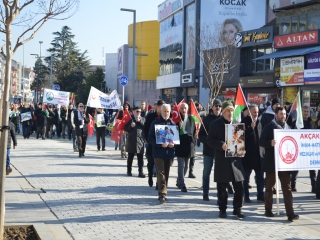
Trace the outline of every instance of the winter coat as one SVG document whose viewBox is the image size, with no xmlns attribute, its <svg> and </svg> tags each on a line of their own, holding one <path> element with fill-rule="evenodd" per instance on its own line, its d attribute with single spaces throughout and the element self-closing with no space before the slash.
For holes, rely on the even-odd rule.
<svg viewBox="0 0 320 240">
<path fill-rule="evenodd" d="M 149 130 L 148 139 L 148 145 L 151 145 L 152 147 L 153 156 L 154 158 L 169 159 L 173 159 L 175 155 L 175 147 L 171 148 L 167 147 L 168 148 L 164 148 L 160 145 L 162 144 L 157 144 L 156 141 L 155 125 L 173 125 L 174 127 L 175 123 L 169 118 L 168 120 L 164 120 L 161 115 L 152 122 Z"/>
<path fill-rule="evenodd" d="M 260 146 L 264 147 L 265 149 L 265 154 L 262 168 L 264 172 L 275 172 L 275 165 L 274 148 L 271 144 L 271 142 L 274 138 L 274 129 L 279 129 L 277 125 L 272 121 L 264 127 L 261 134 L 260 141 Z"/>
<path fill-rule="evenodd" d="M 8 135 L 8 138 L 7 149 L 10 149 L 11 147 L 11 138 L 15 147 L 16 145 L 17 147 L 17 143 L 15 131 L 15 127 L 14 123 L 10 122 L 9 123 L 10 131 Z"/>
<path fill-rule="evenodd" d="M 147 115 L 146 119 L 145 117 L 144 132 L 144 137 L 147 141 L 148 143 L 148 136 L 150 128 L 150 127 L 152 123 L 158 116 L 156 112 L 150 113 L 150 111 Z M 146 155 L 151 157 L 152 155 L 153 157 L 153 151 L 152 153 L 153 146 L 150 144 L 147 145 Z"/>
<path fill-rule="evenodd" d="M 314 123 L 310 117 L 308 117 L 308 118 L 305 122 L 303 119 L 304 125 L 305 126 L 301 129 L 317 129 L 317 125 Z M 292 124 L 292 129 L 296 129 L 296 122 L 295 120 Z"/>
<path fill-rule="evenodd" d="M 214 182 L 222 183 L 226 183 L 234 181 L 239 182 L 244 180 L 243 173 L 244 172 L 241 158 L 235 157 L 225 158 L 225 152 L 222 148 L 222 146 L 225 142 L 225 125 L 226 123 L 223 117 L 221 117 L 211 123 L 210 126 L 208 135 L 207 140 L 207 144 L 211 147 L 215 149 L 215 155 L 214 178 Z M 235 123 L 237 122 L 232 122 Z"/>
<path fill-rule="evenodd" d="M 195 155 L 196 138 L 195 135 L 196 130 L 195 128 L 195 124 L 193 121 L 191 116 L 188 116 L 188 123 L 191 130 L 191 132 L 189 133 L 180 135 L 180 130 L 179 123 L 175 124 L 178 126 L 179 130 L 179 134 L 180 144 L 175 146 L 175 156 L 180 157 L 188 158 L 196 156 Z M 182 115 L 181 118 L 183 119 Z"/>
<path fill-rule="evenodd" d="M 67 119 L 67 123 L 68 127 L 72 127 L 71 118 L 71 114 L 74 110 L 75 109 L 70 109 L 69 107 L 68 112 Z"/>
<path fill-rule="evenodd" d="M 54 111 L 53 110 L 49 111 L 51 110 L 47 111 L 49 112 L 49 114 L 47 118 L 49 118 L 47 120 L 47 124 L 50 125 L 56 124 L 55 123 L 56 118 L 55 115 L 56 115 Z"/>
<path fill-rule="evenodd" d="M 62 109 L 58 110 L 59 109 L 55 109 L 54 112 L 55 116 L 54 117 L 54 124 L 58 124 L 62 122 L 62 120 L 61 113 Z"/>
<path fill-rule="evenodd" d="M 86 117 L 83 119 L 84 121 L 83 127 L 81 128 L 79 127 L 82 125 L 80 120 L 79 122 L 78 114 L 78 110 L 74 110 L 74 123 L 76 127 L 75 129 L 76 133 L 76 136 L 85 137 L 87 137 L 88 133 L 88 124 L 90 121 L 90 120 L 87 114 L 86 113 Z"/>
<path fill-rule="evenodd" d="M 37 127 L 42 127 L 47 125 L 47 118 L 48 112 L 45 110 L 40 109 L 42 108 L 37 108 L 35 111 L 35 115 L 37 118 L 36 123 Z"/>
<path fill-rule="evenodd" d="M 141 117 L 140 118 L 140 122 L 137 122 L 133 116 L 133 119 L 128 121 L 125 126 L 124 129 L 127 133 L 126 150 L 128 153 L 134 153 L 143 154 L 144 152 L 144 133 L 143 131 L 145 122 L 145 118 Z M 136 124 L 134 128 L 130 127 L 132 122 Z"/>
<path fill-rule="evenodd" d="M 20 111 L 22 112 L 20 113 L 24 113 L 30 112 L 31 114 L 31 119 L 26 121 L 23 121 L 22 124 L 23 126 L 27 126 L 32 125 L 32 117 L 33 119 L 32 114 L 33 116 L 32 111 L 30 107 L 26 108 L 27 107 L 22 107 Z M 21 114 L 20 115 L 20 121 L 22 120 L 21 118 Z"/>
<path fill-rule="evenodd" d="M 62 118 L 62 122 L 63 124 L 67 124 L 67 111 L 65 109 L 61 109 L 61 113 L 60 117 Z"/>
<path fill-rule="evenodd" d="M 198 135 L 199 137 L 200 142 L 204 143 L 203 144 L 203 155 L 208 156 L 214 157 L 214 148 L 211 148 L 207 143 L 207 136 L 208 136 L 207 132 L 209 131 L 211 122 L 212 122 L 219 118 L 221 116 L 217 116 L 212 113 L 207 116 L 203 118 L 203 125 L 201 125 L 200 130 Z M 205 130 L 206 128 L 206 132 Z"/>
<path fill-rule="evenodd" d="M 258 130 L 259 118 L 256 122 L 256 127 L 253 129 L 251 126 L 252 120 L 250 116 L 248 114 L 248 116 L 243 119 L 242 119 L 241 123 L 245 123 L 245 147 L 246 153 L 244 157 L 242 158 L 242 162 L 244 169 L 250 169 L 261 170 L 260 158 L 259 149 L 259 137 Z"/>
<path fill-rule="evenodd" d="M 263 113 L 261 119 L 261 123 L 262 129 L 269 123 L 274 119 L 274 113 L 275 115 L 274 111 L 273 111 L 271 106 L 268 106 L 268 107 L 265 113 Z"/>
</svg>

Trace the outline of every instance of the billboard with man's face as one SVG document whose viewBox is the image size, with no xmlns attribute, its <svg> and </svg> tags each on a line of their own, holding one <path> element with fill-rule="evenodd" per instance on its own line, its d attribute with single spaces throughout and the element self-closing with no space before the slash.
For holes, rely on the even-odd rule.
<svg viewBox="0 0 320 240">
<path fill-rule="evenodd" d="M 262 27 L 266 22 L 266 1 L 254 0 L 206 0 L 201 2 L 201 26 L 206 25 L 217 23 L 221 24 L 221 30 L 219 36 L 219 41 L 224 45 L 234 45 L 235 35 L 239 32 L 250 30 Z"/>
</svg>

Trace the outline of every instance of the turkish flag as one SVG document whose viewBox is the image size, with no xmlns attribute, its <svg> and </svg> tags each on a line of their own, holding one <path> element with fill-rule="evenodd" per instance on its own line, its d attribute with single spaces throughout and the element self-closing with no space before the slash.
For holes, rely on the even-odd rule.
<svg viewBox="0 0 320 240">
<path fill-rule="evenodd" d="M 126 124 L 130 119 L 131 121 L 131 117 L 130 114 L 128 110 L 125 110 L 122 118 L 121 123 L 119 126 L 119 129 L 123 131 Z"/>
<path fill-rule="evenodd" d="M 74 104 L 74 98 L 75 100 L 74 96 L 74 93 L 72 93 L 71 98 L 71 103 Z"/>
<path fill-rule="evenodd" d="M 172 111 L 172 118 L 173 122 L 178 123 L 180 120 L 181 122 L 181 117 L 179 112 L 179 108 L 177 104 L 175 102 L 174 107 Z"/>
<path fill-rule="evenodd" d="M 88 134 L 91 138 L 94 130 L 94 124 L 95 124 L 94 120 L 90 114 L 89 115 L 90 122 L 88 124 Z"/>
<path fill-rule="evenodd" d="M 119 129 L 119 127 L 121 124 L 122 120 L 116 120 L 115 124 L 114 125 L 110 139 L 116 142 L 120 143 L 121 141 L 121 139 L 123 131 Z"/>
</svg>

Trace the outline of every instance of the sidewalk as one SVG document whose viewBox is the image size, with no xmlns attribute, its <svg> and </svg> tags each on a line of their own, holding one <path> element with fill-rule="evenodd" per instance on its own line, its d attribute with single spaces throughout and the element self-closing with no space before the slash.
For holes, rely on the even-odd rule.
<svg viewBox="0 0 320 240">
<path fill-rule="evenodd" d="M 137 160 L 134 160 L 133 177 L 126 177 L 126 159 L 120 159 L 120 152 L 114 150 L 114 145 L 107 137 L 107 152 L 97 152 L 95 144 L 95 138 L 89 138 L 88 145 L 84 158 L 78 158 L 78 153 L 73 153 L 72 144 L 69 140 L 38 140 L 33 138 L 25 140 L 18 136 L 18 148 L 11 151 L 13 171 L 7 178 L 6 185 L 6 225 L 21 224 L 41 224 L 52 236 L 43 239 L 175 239 L 183 238 L 192 239 L 281 239 L 320 239 L 320 201 L 314 199 L 314 194 L 309 193 L 310 183 L 307 172 L 301 172 L 298 178 L 298 192 L 294 194 L 294 208 L 301 217 L 297 222 L 289 223 L 283 214 L 272 219 L 264 217 L 264 204 L 256 203 L 252 197 L 253 203 L 244 205 L 243 210 L 247 218 L 241 221 L 232 216 L 232 196 L 229 196 L 228 219 L 218 219 L 218 209 L 216 205 L 216 188 L 211 179 L 210 202 L 202 201 L 201 179 L 202 173 L 202 158 L 197 158 L 195 167 L 196 179 L 186 179 L 189 193 L 183 193 L 175 187 L 175 182 L 177 170 L 175 161 L 170 174 L 167 204 L 160 205 L 157 199 L 157 192 L 148 186 L 147 179 L 138 178 Z M 253 187 L 251 195 L 255 194 Z M 283 203 L 280 210 L 284 210 Z"/>
</svg>

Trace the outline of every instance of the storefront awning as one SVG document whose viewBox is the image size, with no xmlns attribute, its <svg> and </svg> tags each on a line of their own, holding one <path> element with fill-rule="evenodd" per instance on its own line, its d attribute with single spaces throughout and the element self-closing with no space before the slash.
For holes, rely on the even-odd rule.
<svg viewBox="0 0 320 240">
<path fill-rule="evenodd" d="M 320 51 L 320 46 L 315 46 L 313 47 L 303 48 L 288 50 L 284 50 L 271 53 L 254 59 L 252 60 L 260 60 L 273 58 L 277 58 L 294 56 L 298 56 Z"/>
</svg>

